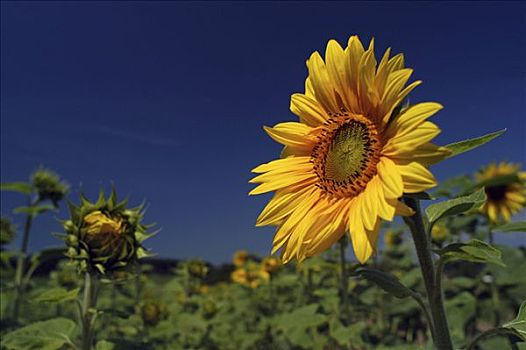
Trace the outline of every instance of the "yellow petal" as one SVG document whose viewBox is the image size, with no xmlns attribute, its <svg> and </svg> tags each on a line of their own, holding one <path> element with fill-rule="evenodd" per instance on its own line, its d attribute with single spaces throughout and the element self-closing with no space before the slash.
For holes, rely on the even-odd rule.
<svg viewBox="0 0 526 350">
<path fill-rule="evenodd" d="M 323 106 L 325 111 L 335 113 L 339 112 L 342 106 L 339 106 L 335 99 L 333 91 L 333 86 L 330 80 L 324 61 L 318 52 L 314 52 L 307 61 L 307 65 L 309 72 L 309 77 L 311 80 L 317 101 Z"/>
<path fill-rule="evenodd" d="M 326 50 L 326 65 L 329 76 L 336 90 L 339 94 L 347 110 L 350 110 L 350 106 L 346 103 L 349 99 L 350 91 L 350 78 L 347 74 L 345 52 L 336 40 L 329 40 Z"/>
<path fill-rule="evenodd" d="M 306 95 L 300 94 L 293 94 L 291 97 L 290 108 L 291 112 L 298 116 L 301 122 L 313 127 L 316 127 L 323 124 L 329 116 L 326 113 L 323 109 L 314 98 Z"/>
<path fill-rule="evenodd" d="M 306 156 L 304 157 L 291 157 L 280 159 L 274 160 L 270 162 L 262 164 L 252 170 L 253 173 L 262 173 L 284 169 L 294 168 L 299 165 L 303 165 L 309 163 L 311 158 Z"/>
<path fill-rule="evenodd" d="M 373 249 L 368 238 L 359 213 L 359 208 L 356 208 L 356 200 L 351 206 L 349 210 L 349 230 L 354 251 L 357 258 L 361 263 L 365 263 L 372 254 L 373 253 Z"/>
<path fill-rule="evenodd" d="M 374 227 L 378 213 L 378 206 L 376 198 L 377 192 L 375 187 L 374 189 L 375 183 L 370 181 L 367 185 L 366 189 L 358 196 L 362 198 L 360 205 L 361 207 L 361 213 L 364 226 L 367 230 L 372 230 Z"/>
<path fill-rule="evenodd" d="M 426 121 L 417 128 L 403 135 L 394 137 L 389 140 L 382 150 L 382 154 L 387 155 L 394 155 L 415 150 L 420 146 L 427 143 L 440 133 L 440 129 L 432 122 Z"/>
<path fill-rule="evenodd" d="M 382 156 L 377 166 L 377 170 L 383 185 L 383 190 L 386 198 L 397 198 L 401 196 L 404 190 L 404 187 L 401 175 L 395 163 L 391 159 Z"/>
<path fill-rule="evenodd" d="M 426 143 L 413 150 L 398 151 L 396 152 L 384 152 L 384 154 L 392 159 L 395 163 L 400 164 L 406 164 L 415 161 L 420 163 L 423 165 L 428 167 L 443 160 L 448 157 L 452 153 L 447 148 L 443 147 L 430 143 Z"/>
<path fill-rule="evenodd" d="M 273 191 L 287 187 L 295 185 L 299 187 L 305 187 L 313 185 L 317 180 L 316 174 L 302 173 L 304 174 L 295 174 L 292 176 L 277 176 L 274 178 L 266 180 L 267 181 L 261 184 L 248 193 L 250 195 L 255 195 Z M 257 179 L 261 176 L 265 176 L 269 174 L 265 174 L 254 178 Z"/>
<path fill-rule="evenodd" d="M 400 201 L 397 201 L 396 204 L 396 215 L 405 216 L 411 216 L 415 214 L 414 210 L 406 205 Z"/>
<path fill-rule="evenodd" d="M 311 134 L 314 129 L 302 123 L 292 122 L 286 122 L 284 123 L 280 123 L 271 128 L 265 126 L 264 129 L 271 138 L 285 146 L 300 148 L 312 149 L 315 144 L 315 138 Z"/>
<path fill-rule="evenodd" d="M 397 165 L 398 170 L 399 170 L 403 180 L 404 184 L 404 193 L 415 193 L 424 191 L 429 189 L 437 185 L 437 183 L 433 175 L 430 171 L 420 164 L 416 162 L 413 162 L 408 164 L 402 165 Z"/>
<path fill-rule="evenodd" d="M 410 107 L 390 122 L 389 126 L 385 132 L 384 137 L 389 139 L 395 137 L 399 137 L 405 135 L 418 127 L 428 118 L 443 108 L 443 106 L 434 102 L 429 102 L 425 103 L 420 103 Z"/>
<path fill-rule="evenodd" d="M 312 190 L 308 187 L 296 191 L 290 192 L 280 191 L 276 193 L 263 210 L 258 217 L 256 224 L 257 227 L 262 226 L 276 224 L 295 210 L 300 203 L 307 192 Z"/>
</svg>

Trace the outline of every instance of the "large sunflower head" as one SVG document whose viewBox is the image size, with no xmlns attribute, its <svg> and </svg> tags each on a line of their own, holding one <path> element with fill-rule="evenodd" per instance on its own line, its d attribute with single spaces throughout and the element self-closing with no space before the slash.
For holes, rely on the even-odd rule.
<svg viewBox="0 0 526 350">
<path fill-rule="evenodd" d="M 494 163 L 490 164 L 479 171 L 475 176 L 477 182 L 480 186 L 484 186 L 487 200 L 481 210 L 489 219 L 493 223 L 510 222 L 511 216 L 521 211 L 526 205 L 526 172 L 522 171 L 519 164 L 504 162 L 498 163 Z"/>
<path fill-rule="evenodd" d="M 344 49 L 334 39 L 328 42 L 324 60 L 318 52 L 314 52 L 307 62 L 309 74 L 305 84 L 305 92 L 292 95 L 290 108 L 299 118 L 299 122 L 287 122 L 264 128 L 270 137 L 284 146 L 281 158 L 256 167 L 253 172 L 260 174 L 250 181 L 259 184 L 250 194 L 258 194 L 274 191 L 274 195 L 257 220 L 257 226 L 270 225 L 278 226 L 273 245 L 273 252 L 281 248 L 284 263 L 294 258 L 301 260 L 327 249 L 346 232 L 350 233 L 355 253 L 360 262 L 364 262 L 374 253 L 381 219 L 391 221 L 395 214 L 412 215 L 412 211 L 398 200 L 403 194 L 424 191 L 435 186 L 436 182 L 428 167 L 447 156 L 448 151 L 429 142 L 441 131 L 438 127 L 427 119 L 442 108 L 440 104 L 431 102 L 401 107 L 407 96 L 421 81 L 416 81 L 406 86 L 413 70 L 405 67 L 402 53 L 391 57 L 389 48 L 378 63 L 374 51 L 374 40 L 366 50 L 357 36 L 352 36 Z"/>
</svg>

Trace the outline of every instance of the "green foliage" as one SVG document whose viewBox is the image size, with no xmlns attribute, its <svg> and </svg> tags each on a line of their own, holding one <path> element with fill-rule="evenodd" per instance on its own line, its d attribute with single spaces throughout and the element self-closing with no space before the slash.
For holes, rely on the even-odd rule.
<svg viewBox="0 0 526 350">
<path fill-rule="evenodd" d="M 41 302 L 56 303 L 68 301 L 76 299 L 79 293 L 80 289 L 78 288 L 69 291 L 61 287 L 56 288 L 48 289 L 34 299 L 35 302 Z"/>
<path fill-rule="evenodd" d="M 3 191 L 8 191 L 17 192 L 22 194 L 29 195 L 32 193 L 33 189 L 30 183 L 22 182 L 10 182 L 8 183 L 1 183 L 0 186 L 0 190 Z"/>
<path fill-rule="evenodd" d="M 526 232 L 526 221 L 518 221 L 516 222 L 512 222 L 500 225 L 492 228 L 493 232 Z"/>
<path fill-rule="evenodd" d="M 490 263 L 505 266 L 501 258 L 502 254 L 498 249 L 485 242 L 474 239 L 466 243 L 454 243 L 449 245 L 442 249 L 437 251 L 438 253 L 445 262 L 449 262 L 457 260 L 462 260 L 481 263 Z"/>
<path fill-rule="evenodd" d="M 431 224 L 444 217 L 456 215 L 467 212 L 467 211 L 481 207 L 486 202 L 486 196 L 483 189 L 479 189 L 479 190 L 469 195 L 444 201 L 439 203 L 429 205 L 426 209 L 426 213 L 428 220 Z"/>
<path fill-rule="evenodd" d="M 45 321 L 37 322 L 11 332 L 2 337 L 1 343 L 2 347 L 11 350 L 57 350 L 63 348 L 64 345 L 72 343 L 70 339 L 75 335 L 76 325 L 72 320 L 64 318 L 56 318 Z"/>
<path fill-rule="evenodd" d="M 509 328 L 514 330 L 519 333 L 525 342 L 526 340 L 526 301 L 523 301 L 518 312 L 517 317 L 513 320 L 505 324 L 504 323 L 504 327 Z"/>
<path fill-rule="evenodd" d="M 404 298 L 409 297 L 414 295 L 413 291 L 402 284 L 396 277 L 391 274 L 377 270 L 364 268 L 361 268 L 356 271 L 360 276 L 375 283 L 376 284 L 385 291 L 398 298 Z"/>
<path fill-rule="evenodd" d="M 503 134 L 507 130 L 505 129 L 499 131 L 488 134 L 482 136 L 461 141 L 450 144 L 443 146 L 452 152 L 449 154 L 448 158 L 458 155 L 479 147 L 485 144 L 499 136 Z"/>
</svg>

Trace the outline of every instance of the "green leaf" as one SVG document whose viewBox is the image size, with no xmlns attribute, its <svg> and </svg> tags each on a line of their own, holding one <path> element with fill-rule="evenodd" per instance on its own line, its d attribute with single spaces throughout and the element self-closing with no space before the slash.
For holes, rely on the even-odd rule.
<svg viewBox="0 0 526 350">
<path fill-rule="evenodd" d="M 62 302 L 76 299 L 78 295 L 80 289 L 78 288 L 69 291 L 60 287 L 48 289 L 34 299 L 35 302 L 46 303 L 58 303 Z"/>
<path fill-rule="evenodd" d="M 501 258 L 501 251 L 485 242 L 474 239 L 466 243 L 453 243 L 436 252 L 447 262 L 458 260 L 462 260 L 480 263 L 490 263 L 502 266 L 505 266 Z"/>
<path fill-rule="evenodd" d="M 443 146 L 452 152 L 447 158 L 451 158 L 452 157 L 471 150 L 481 146 L 499 136 L 504 133 L 507 129 L 502 129 L 502 130 L 488 134 L 478 137 L 457 142 Z"/>
<path fill-rule="evenodd" d="M 98 341 L 95 347 L 95 350 L 112 350 L 115 348 L 115 344 L 111 342 L 105 340 L 101 340 L 99 341 Z"/>
<path fill-rule="evenodd" d="M 519 311 L 517 317 L 513 320 L 503 325 L 503 327 L 509 328 L 514 330 L 520 334 L 522 338 L 526 341 L 526 300 L 524 301 L 523 301 L 519 309 Z"/>
<path fill-rule="evenodd" d="M 3 191 L 9 191 L 22 193 L 28 195 L 32 193 L 33 189 L 31 184 L 30 183 L 22 182 L 12 182 L 10 183 L 1 183 L 0 186 L 0 190 Z"/>
<path fill-rule="evenodd" d="M 467 196 L 455 198 L 430 205 L 426 209 L 426 215 L 431 225 L 435 222 L 443 217 L 460 214 L 472 209 L 477 209 L 485 203 L 486 199 L 486 195 L 484 189 L 482 188 L 477 191 Z"/>
<path fill-rule="evenodd" d="M 71 343 L 70 337 L 74 335 L 76 324 L 72 320 L 65 318 L 56 318 L 45 321 L 37 322 L 15 330 L 7 334 L 2 337 L 1 346 L 9 350 L 56 350 L 60 349 L 67 343 Z"/>
<path fill-rule="evenodd" d="M 13 211 L 16 214 L 20 214 L 24 213 L 33 216 L 35 216 L 44 212 L 48 211 L 55 210 L 55 207 L 53 205 L 45 204 L 46 205 L 32 206 L 28 206 L 30 207 L 24 206 L 15 208 Z"/>
<path fill-rule="evenodd" d="M 513 222 L 497 226 L 492 229 L 495 232 L 526 232 L 526 221 L 516 221 L 518 222 Z"/>
<path fill-rule="evenodd" d="M 411 296 L 413 296 L 415 292 L 403 285 L 395 276 L 385 272 L 377 270 L 365 268 L 360 268 L 355 272 L 360 276 L 366 279 L 375 283 L 386 292 L 398 298 L 405 298 Z"/>
</svg>

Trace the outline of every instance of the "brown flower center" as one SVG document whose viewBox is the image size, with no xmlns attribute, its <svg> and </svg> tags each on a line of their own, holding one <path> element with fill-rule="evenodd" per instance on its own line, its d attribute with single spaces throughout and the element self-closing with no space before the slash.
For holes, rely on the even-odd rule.
<svg viewBox="0 0 526 350">
<path fill-rule="evenodd" d="M 507 190 L 507 186 L 505 185 L 501 185 L 497 186 L 485 187 L 485 192 L 489 200 L 494 202 L 498 202 L 504 199 L 505 199 L 506 194 Z"/>
<path fill-rule="evenodd" d="M 325 124 L 311 155 L 311 160 L 319 180 L 317 186 L 329 194 L 338 197 L 352 197 L 364 190 L 367 184 L 376 173 L 376 165 L 379 160 L 381 146 L 377 131 L 373 123 L 363 116 L 346 113 L 340 113 L 332 116 Z"/>
</svg>

